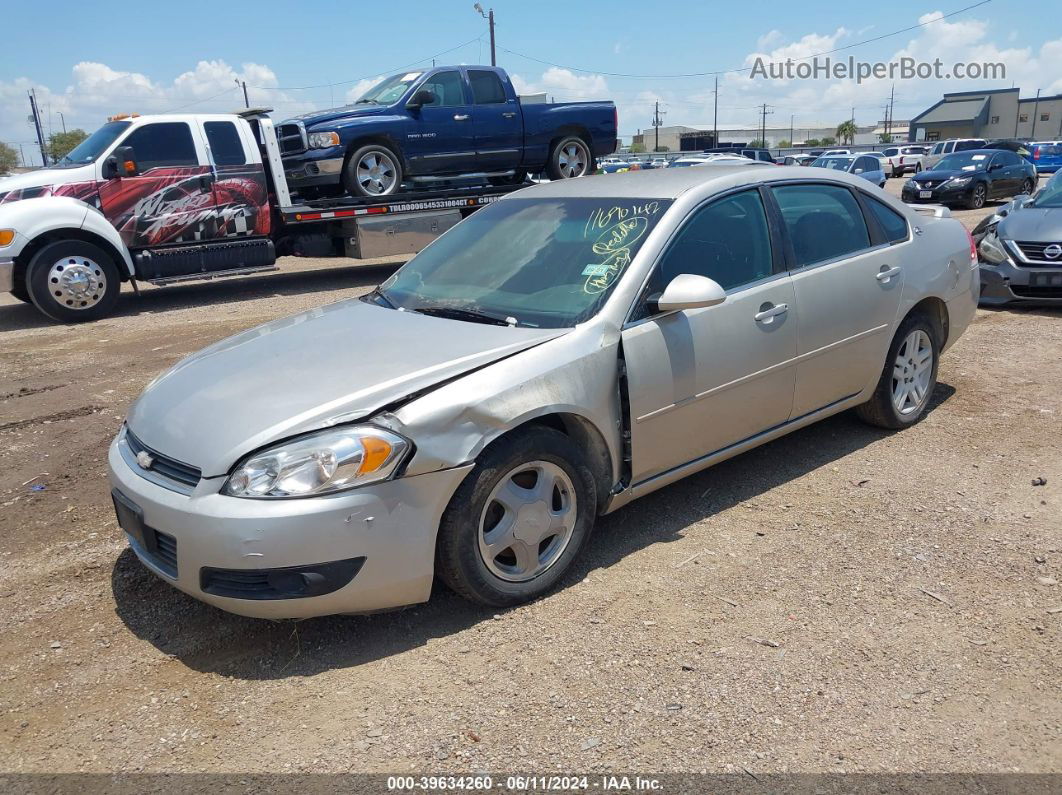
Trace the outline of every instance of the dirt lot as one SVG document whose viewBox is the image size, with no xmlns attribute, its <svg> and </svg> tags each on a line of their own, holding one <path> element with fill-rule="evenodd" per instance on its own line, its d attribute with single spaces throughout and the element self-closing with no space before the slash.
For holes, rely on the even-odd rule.
<svg viewBox="0 0 1062 795">
<path fill-rule="evenodd" d="M 933 409 L 923 423 L 901 434 L 878 432 L 843 414 L 679 483 L 602 520 L 578 571 L 556 593 L 534 604 L 499 614 L 471 606 L 438 587 L 430 603 L 398 613 L 277 624 L 230 616 L 182 595 L 142 568 L 126 547 L 114 520 L 105 477 L 105 452 L 128 404 L 157 373 L 191 351 L 254 324 L 363 292 L 389 272 L 292 261 L 274 276 L 155 290 L 124 301 L 121 315 L 90 326 L 55 326 L 7 296 L 0 300 L 0 754 L 4 771 L 691 771 L 1061 771 L 1062 581 L 1062 310 L 984 311 L 942 364 Z"/>
</svg>

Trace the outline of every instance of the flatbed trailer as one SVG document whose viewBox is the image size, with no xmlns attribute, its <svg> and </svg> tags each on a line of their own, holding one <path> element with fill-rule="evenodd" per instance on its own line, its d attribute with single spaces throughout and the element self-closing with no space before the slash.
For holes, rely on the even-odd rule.
<svg viewBox="0 0 1062 795">
<path fill-rule="evenodd" d="M 338 257 L 350 261 L 416 253 L 467 215 L 526 185 L 476 185 L 422 188 L 383 197 L 341 197 L 304 200 L 289 189 L 273 124 L 265 108 L 233 114 L 188 114 L 114 119 L 107 126 L 124 125 L 90 162 L 76 169 L 40 170 L 32 180 L 0 181 L 0 287 L 63 323 L 104 317 L 116 306 L 121 281 L 158 285 L 275 271 L 278 256 Z M 178 138 L 189 135 L 182 162 Z M 151 156 L 151 163 L 138 160 L 145 152 Z M 161 131 L 162 145 L 150 139 Z"/>
</svg>

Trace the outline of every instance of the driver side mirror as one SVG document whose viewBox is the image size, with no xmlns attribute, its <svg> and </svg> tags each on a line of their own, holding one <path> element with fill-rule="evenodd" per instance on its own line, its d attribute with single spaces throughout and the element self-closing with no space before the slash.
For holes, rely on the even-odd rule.
<svg viewBox="0 0 1062 795">
<path fill-rule="evenodd" d="M 103 163 L 103 179 L 109 179 L 136 176 L 140 173 L 133 148 L 129 146 L 118 146 L 114 151 Z"/>
<path fill-rule="evenodd" d="M 855 169 L 854 169 L 853 173 L 858 174 L 864 173 L 862 168 L 857 168 Z"/>
<path fill-rule="evenodd" d="M 435 94 L 430 90 L 422 88 L 415 92 L 411 98 L 407 103 L 407 108 L 414 110 L 418 109 L 425 105 L 432 105 L 435 101 Z"/>
<path fill-rule="evenodd" d="M 726 292 L 717 282 L 707 277 L 687 273 L 676 276 L 666 287 L 662 293 L 648 297 L 647 302 L 649 310 L 653 314 L 714 306 L 726 300 Z"/>
<path fill-rule="evenodd" d="M 990 172 L 998 170 L 1003 168 L 1003 165 L 999 163 L 994 163 L 989 166 L 988 171 Z"/>
</svg>

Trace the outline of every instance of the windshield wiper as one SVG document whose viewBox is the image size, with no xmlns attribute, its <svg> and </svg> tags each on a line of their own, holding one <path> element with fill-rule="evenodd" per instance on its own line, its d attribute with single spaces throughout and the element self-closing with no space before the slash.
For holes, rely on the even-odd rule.
<svg viewBox="0 0 1062 795">
<path fill-rule="evenodd" d="M 364 299 L 374 302 L 383 302 L 389 308 L 394 309 L 398 308 L 378 287 L 363 296 Z"/>
<path fill-rule="evenodd" d="M 355 105 L 360 104 L 380 104 L 376 100 L 363 98 L 358 100 L 354 103 Z"/>
<path fill-rule="evenodd" d="M 422 305 L 411 309 L 415 312 L 432 316 L 504 326 L 517 326 L 517 320 L 512 317 L 504 317 L 476 310 L 439 305 Z"/>
</svg>

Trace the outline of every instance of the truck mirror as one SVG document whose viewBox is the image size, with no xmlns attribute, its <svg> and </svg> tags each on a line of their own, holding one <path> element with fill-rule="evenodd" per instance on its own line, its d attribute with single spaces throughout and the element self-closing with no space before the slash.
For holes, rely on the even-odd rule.
<svg viewBox="0 0 1062 795">
<path fill-rule="evenodd" d="M 431 105 L 435 103 L 435 95 L 431 90 L 425 89 L 419 89 L 407 103 L 407 107 L 411 109 L 418 109 L 425 105 Z"/>
<path fill-rule="evenodd" d="M 129 146 L 118 146 L 105 162 L 103 176 L 108 179 L 118 177 L 133 177 L 140 173 L 133 148 Z"/>
</svg>

